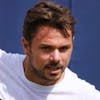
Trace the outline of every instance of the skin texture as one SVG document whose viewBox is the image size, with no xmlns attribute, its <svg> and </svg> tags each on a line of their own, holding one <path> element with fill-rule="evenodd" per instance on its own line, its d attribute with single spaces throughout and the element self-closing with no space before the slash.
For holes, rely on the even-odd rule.
<svg viewBox="0 0 100 100">
<path fill-rule="evenodd" d="M 53 85 L 59 82 L 63 79 L 64 73 L 65 68 L 68 66 L 72 52 L 73 48 L 73 38 L 70 30 L 67 30 L 69 34 L 69 37 L 65 37 L 63 33 L 59 30 L 55 28 L 48 26 L 43 26 L 39 28 L 35 36 L 35 39 L 34 37 L 30 46 L 28 42 L 24 37 L 23 40 L 23 44 L 24 50 L 26 54 L 26 60 L 25 58 L 23 65 L 25 70 L 25 75 L 27 78 L 29 80 L 33 82 L 37 83 L 41 85 L 47 85 L 45 86 L 52 85 Z"/>
</svg>

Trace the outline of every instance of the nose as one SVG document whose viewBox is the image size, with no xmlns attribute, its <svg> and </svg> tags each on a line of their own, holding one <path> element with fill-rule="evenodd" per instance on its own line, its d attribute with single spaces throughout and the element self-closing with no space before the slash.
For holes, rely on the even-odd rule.
<svg viewBox="0 0 100 100">
<path fill-rule="evenodd" d="M 50 58 L 50 60 L 56 63 L 57 62 L 61 61 L 59 60 L 61 59 L 59 50 L 55 50 L 51 53 Z"/>
</svg>

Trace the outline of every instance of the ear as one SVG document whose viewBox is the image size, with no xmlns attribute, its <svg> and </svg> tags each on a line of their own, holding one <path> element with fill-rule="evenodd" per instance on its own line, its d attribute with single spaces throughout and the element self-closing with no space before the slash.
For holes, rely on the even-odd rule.
<svg viewBox="0 0 100 100">
<path fill-rule="evenodd" d="M 28 55 L 30 54 L 30 46 L 28 41 L 23 37 L 22 40 L 22 44 L 25 54 Z"/>
</svg>

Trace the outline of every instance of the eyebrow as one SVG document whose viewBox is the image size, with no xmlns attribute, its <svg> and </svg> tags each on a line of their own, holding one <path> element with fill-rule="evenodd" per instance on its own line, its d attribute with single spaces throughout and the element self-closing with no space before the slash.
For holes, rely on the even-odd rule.
<svg viewBox="0 0 100 100">
<path fill-rule="evenodd" d="M 42 47 L 48 46 L 46 47 L 55 47 L 52 45 L 43 43 L 43 44 L 40 45 L 40 49 Z M 69 44 L 65 44 L 63 45 L 62 45 L 58 48 L 65 47 L 69 47 L 71 45 Z"/>
<path fill-rule="evenodd" d="M 41 43 L 40 48 L 43 47 L 53 47 L 51 45 L 47 44 L 42 44 Z"/>
</svg>

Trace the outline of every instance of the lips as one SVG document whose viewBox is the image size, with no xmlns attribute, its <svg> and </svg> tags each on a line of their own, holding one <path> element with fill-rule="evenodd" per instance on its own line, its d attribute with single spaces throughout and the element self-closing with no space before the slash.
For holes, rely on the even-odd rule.
<svg viewBox="0 0 100 100">
<path fill-rule="evenodd" d="M 57 74 L 61 72 L 61 69 L 57 69 L 55 70 L 51 70 L 51 74 Z"/>
<path fill-rule="evenodd" d="M 47 70 L 50 74 L 59 74 L 61 72 L 62 68 L 60 67 L 55 68 L 57 67 L 48 67 Z"/>
</svg>

